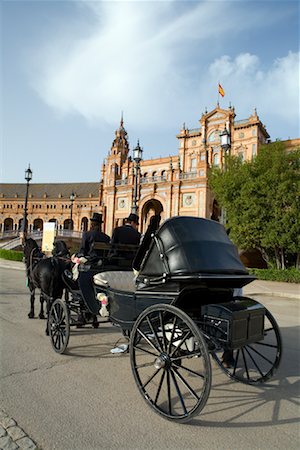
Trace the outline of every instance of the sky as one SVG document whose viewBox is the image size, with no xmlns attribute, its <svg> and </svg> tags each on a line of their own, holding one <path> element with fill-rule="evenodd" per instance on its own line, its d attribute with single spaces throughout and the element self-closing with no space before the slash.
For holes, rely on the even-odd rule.
<svg viewBox="0 0 300 450">
<path fill-rule="evenodd" d="M 178 151 L 178 141 L 176 137 L 185 122 L 186 128 L 197 128 L 202 114 L 215 108 L 218 100 L 218 82 L 222 85 L 226 96 L 220 100 L 220 107 L 235 106 L 236 120 L 246 119 L 255 109 L 273 140 L 299 138 L 299 2 L 286 0 L 222 0 L 196 1 L 184 0 L 139 1 L 1 0 L 1 113 L 1 160 L 0 183 L 23 183 L 25 169 L 30 165 L 35 183 L 61 182 L 98 182 L 101 166 L 110 149 L 123 112 L 124 124 L 132 151 L 138 139 L 144 151 L 144 159 L 175 155 Z"/>
</svg>

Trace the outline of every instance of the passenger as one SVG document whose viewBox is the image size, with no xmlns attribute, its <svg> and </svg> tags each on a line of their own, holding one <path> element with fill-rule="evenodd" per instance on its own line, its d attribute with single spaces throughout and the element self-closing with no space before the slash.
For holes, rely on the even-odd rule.
<svg viewBox="0 0 300 450">
<path fill-rule="evenodd" d="M 102 219 L 102 214 L 94 213 L 90 221 L 91 221 L 90 230 L 84 233 L 82 239 L 81 246 L 78 255 L 91 257 L 101 257 L 101 250 L 99 251 L 93 249 L 93 245 L 95 242 L 104 243 L 110 243 L 110 237 L 101 231 Z"/>
<path fill-rule="evenodd" d="M 141 235 L 137 230 L 139 222 L 139 218 L 137 214 L 131 213 L 125 221 L 125 225 L 115 228 L 112 235 L 111 244 L 122 244 L 137 245 L 140 243 Z"/>
<path fill-rule="evenodd" d="M 127 250 L 118 248 L 118 244 L 132 245 L 135 246 L 139 245 L 141 239 L 141 235 L 137 229 L 138 227 L 139 219 L 137 215 L 132 212 L 125 221 L 125 225 L 115 228 L 113 232 L 111 241 L 112 245 L 112 258 L 116 257 L 118 261 L 117 263 L 119 266 L 126 265 L 131 266 L 134 257 L 137 249 L 131 250 Z"/>
</svg>

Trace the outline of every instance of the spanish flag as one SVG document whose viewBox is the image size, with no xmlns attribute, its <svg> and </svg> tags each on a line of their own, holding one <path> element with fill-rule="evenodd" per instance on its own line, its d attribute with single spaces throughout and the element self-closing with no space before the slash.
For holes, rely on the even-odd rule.
<svg viewBox="0 0 300 450">
<path fill-rule="evenodd" d="M 218 85 L 218 91 L 221 96 L 224 97 L 225 93 L 223 88 L 222 87 L 220 83 Z"/>
</svg>

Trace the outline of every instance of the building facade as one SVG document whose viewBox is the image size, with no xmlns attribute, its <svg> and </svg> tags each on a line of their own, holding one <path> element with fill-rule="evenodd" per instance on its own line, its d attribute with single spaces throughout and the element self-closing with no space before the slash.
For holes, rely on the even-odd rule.
<svg viewBox="0 0 300 450">
<path fill-rule="evenodd" d="M 29 232 L 43 230 L 43 226 L 44 222 L 56 222 L 58 230 L 71 230 L 82 231 L 87 230 L 90 216 L 99 210 L 99 183 L 60 183 L 38 184 L 31 183 L 29 189 L 27 210 L 27 227 Z M 26 184 L 0 184 L 0 232 L 16 231 L 21 230 L 22 223 L 24 215 L 24 206 L 26 191 Z M 71 194 L 74 194 L 74 201 L 70 201 Z"/>
<path fill-rule="evenodd" d="M 115 137 L 109 154 L 102 168 L 100 191 L 100 207 L 105 219 L 105 230 L 109 234 L 114 227 L 121 224 L 134 204 L 135 184 L 137 180 L 137 197 L 138 213 L 140 217 L 140 231 L 144 232 L 151 216 L 155 213 L 160 213 L 163 220 L 175 215 L 185 215 L 209 218 L 218 218 L 218 211 L 216 211 L 213 196 L 208 187 L 207 176 L 209 168 L 213 165 L 223 166 L 225 150 L 221 146 L 220 134 L 226 129 L 229 133 L 231 144 L 229 150 L 232 155 L 238 155 L 244 160 L 249 160 L 256 155 L 260 145 L 269 142 L 270 136 L 255 111 L 248 119 L 236 121 L 234 108 L 223 109 L 218 106 L 213 111 L 205 112 L 199 121 L 199 128 L 193 129 L 182 128 L 177 136 L 178 140 L 178 154 L 170 157 L 147 160 L 143 160 L 137 165 L 129 153 L 127 134 L 122 121 L 115 133 Z"/>
<path fill-rule="evenodd" d="M 104 221 L 103 230 L 110 236 L 114 227 L 122 224 L 131 211 L 136 209 L 140 219 L 140 231 L 144 232 L 152 215 L 156 213 L 161 214 L 163 220 L 175 215 L 185 215 L 218 219 L 220 214 L 208 185 L 207 178 L 209 169 L 215 165 L 222 167 L 224 163 L 224 151 L 249 161 L 258 153 L 260 145 L 270 142 L 270 136 L 257 114 L 256 110 L 246 119 L 237 121 L 234 108 L 223 109 L 218 106 L 214 109 L 201 115 L 197 129 L 188 129 L 184 125 L 177 135 L 178 143 L 178 153 L 169 157 L 135 161 L 130 153 L 128 138 L 122 118 L 108 155 L 101 168 L 100 183 L 72 183 L 30 184 L 28 202 L 28 231 L 42 229 L 44 222 L 55 221 L 59 230 L 71 228 L 76 231 L 83 231 L 87 229 L 90 218 L 94 212 L 102 212 Z M 26 184 L 0 184 L 0 232 L 20 229 L 24 212 L 24 205 L 26 188 Z M 221 145 L 221 135 L 225 129 L 230 137 L 230 146 L 225 150 Z M 285 142 L 287 147 L 300 146 L 300 139 Z M 74 193 L 74 202 L 70 201 L 70 193 Z"/>
</svg>

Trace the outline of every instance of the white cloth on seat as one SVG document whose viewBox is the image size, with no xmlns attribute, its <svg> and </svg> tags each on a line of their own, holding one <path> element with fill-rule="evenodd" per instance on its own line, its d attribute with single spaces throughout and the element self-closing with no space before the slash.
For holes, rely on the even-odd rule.
<svg viewBox="0 0 300 450">
<path fill-rule="evenodd" d="M 93 276 L 94 283 L 98 286 L 107 287 L 118 290 L 130 292 L 134 292 L 136 288 L 135 281 L 136 277 L 132 271 L 107 271 L 105 272 L 101 272 Z"/>
</svg>

